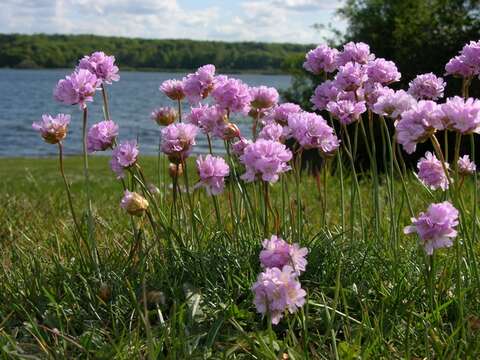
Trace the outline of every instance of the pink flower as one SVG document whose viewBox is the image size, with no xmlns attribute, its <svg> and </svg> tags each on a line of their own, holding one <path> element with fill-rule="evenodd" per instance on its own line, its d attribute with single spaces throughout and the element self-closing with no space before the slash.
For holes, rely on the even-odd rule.
<svg viewBox="0 0 480 360">
<path fill-rule="evenodd" d="M 443 117 L 443 113 L 440 108 L 435 102 L 427 100 L 421 100 L 409 110 L 402 113 L 400 121 L 396 125 L 396 139 L 398 143 L 402 145 L 405 151 L 410 154 L 414 152 L 417 144 L 426 141 L 437 130 L 444 130 Z"/>
<path fill-rule="evenodd" d="M 106 120 L 93 125 L 88 131 L 87 142 L 87 147 L 89 152 L 103 151 L 113 146 L 114 141 L 118 135 L 119 126 L 110 120 Z"/>
<path fill-rule="evenodd" d="M 327 46 L 328 45 L 321 44 L 316 47 L 308 52 L 305 57 L 305 61 L 303 64 L 304 69 L 316 75 L 320 74 L 323 72 L 328 73 L 332 72 L 336 70 L 337 66 L 336 60 L 337 60 L 338 51 Z"/>
<path fill-rule="evenodd" d="M 96 75 L 97 78 L 106 83 L 111 85 L 112 81 L 117 81 L 121 78 L 118 74 L 119 68 L 115 64 L 115 57 L 106 55 L 105 53 L 100 51 L 101 52 L 95 52 L 88 56 L 84 56 L 80 61 L 78 67 L 80 69 L 85 69 Z"/>
<path fill-rule="evenodd" d="M 217 76 L 212 93 L 212 96 L 219 107 L 228 111 L 237 113 L 246 114 L 250 111 L 250 103 L 252 99 L 250 94 L 249 87 L 240 80 L 232 78 L 228 78 L 227 76 Z"/>
<path fill-rule="evenodd" d="M 176 110 L 170 107 L 161 107 L 156 109 L 151 113 L 151 119 L 161 126 L 167 126 L 175 122 L 177 115 Z"/>
<path fill-rule="evenodd" d="M 401 75 L 396 66 L 394 62 L 386 60 L 382 58 L 378 58 L 371 61 L 367 64 L 367 74 L 370 81 L 376 82 L 384 85 L 392 83 L 400 80 Z"/>
<path fill-rule="evenodd" d="M 445 116 L 445 120 L 448 128 L 459 132 L 463 134 L 478 133 L 480 129 L 480 100 L 471 98 L 465 100 L 458 96 L 447 99 L 446 103 L 441 105 L 441 108 Z"/>
<path fill-rule="evenodd" d="M 480 74 L 480 40 L 478 41 L 470 41 L 470 43 L 465 45 L 462 50 L 461 52 L 464 57 L 466 64 L 473 70 L 473 74 L 476 75 Z"/>
<path fill-rule="evenodd" d="M 469 155 L 464 155 L 458 159 L 457 165 L 458 167 L 458 171 L 460 175 L 465 176 L 470 175 L 475 173 L 476 169 L 476 164 L 470 160 Z"/>
<path fill-rule="evenodd" d="M 277 141 L 283 140 L 284 134 L 284 128 L 280 125 L 276 123 L 270 123 L 262 128 L 262 129 L 258 135 L 258 138 L 261 139 Z"/>
<path fill-rule="evenodd" d="M 179 163 L 189 156 L 192 146 L 195 145 L 195 138 L 198 132 L 198 127 L 191 124 L 180 123 L 176 124 L 172 124 L 162 129 L 161 134 L 162 138 L 161 151 L 168 155 L 170 160 Z"/>
<path fill-rule="evenodd" d="M 163 92 L 166 96 L 173 100 L 181 100 L 185 98 L 184 86 L 184 82 L 183 81 L 172 79 L 174 80 L 167 80 L 162 83 L 159 88 L 159 90 Z"/>
<path fill-rule="evenodd" d="M 246 147 L 251 144 L 252 144 L 252 141 L 242 137 L 239 140 L 231 145 L 232 151 L 232 153 L 238 157 L 242 156 Z"/>
<path fill-rule="evenodd" d="M 111 169 L 117 174 L 117 178 L 120 179 L 124 177 L 124 170 L 132 166 L 136 163 L 139 152 L 137 143 L 134 139 L 133 141 L 126 141 L 122 143 L 115 147 L 112 153 L 112 158 L 110 162 Z"/>
<path fill-rule="evenodd" d="M 336 101 L 338 95 L 340 91 L 336 86 L 336 82 L 328 80 L 317 86 L 315 90 L 313 95 L 310 100 L 313 105 L 313 109 L 321 111 L 326 109 L 327 104 L 332 101 Z"/>
<path fill-rule="evenodd" d="M 89 102 L 93 101 L 93 96 L 101 81 L 91 72 L 85 69 L 78 69 L 64 79 L 59 80 L 54 91 L 54 96 L 57 101 L 70 105 L 79 104 L 80 108 L 84 110 L 87 106 L 85 102 Z"/>
<path fill-rule="evenodd" d="M 452 204 L 447 201 L 441 203 L 431 204 L 426 213 L 421 212 L 417 218 L 412 218 L 412 225 L 405 227 L 404 234 L 417 233 L 420 239 L 420 243 L 424 246 L 425 250 L 428 255 L 432 255 L 434 249 L 449 247 L 453 245 L 452 239 L 457 236 L 457 232 L 455 228 L 458 224 L 458 211 Z"/>
<path fill-rule="evenodd" d="M 442 166 L 442 163 L 430 152 L 426 152 L 425 157 L 421 158 L 417 164 L 418 172 L 418 177 L 424 185 L 428 186 L 432 190 L 440 189 L 444 190 L 448 189 L 449 185 L 448 179 Z M 446 165 L 447 170 L 449 167 L 448 162 Z"/>
<path fill-rule="evenodd" d="M 263 250 L 261 251 L 259 256 L 261 264 L 263 268 L 270 268 L 274 267 L 278 268 L 282 268 L 286 265 L 292 266 L 295 272 L 299 275 L 305 271 L 307 263 L 306 256 L 308 252 L 307 248 L 302 248 L 297 244 L 290 244 L 279 237 L 272 235 L 270 239 L 266 239 L 262 242 Z"/>
<path fill-rule="evenodd" d="M 418 75 L 415 79 L 410 82 L 408 92 L 410 94 L 418 100 L 436 100 L 443 97 L 446 84 L 441 77 L 437 77 L 432 73 L 428 73 L 426 74 Z"/>
<path fill-rule="evenodd" d="M 71 119 L 70 115 L 62 114 L 58 114 L 55 118 L 47 114 L 43 114 L 41 122 L 35 122 L 32 124 L 32 128 L 40 132 L 41 136 L 47 143 L 54 144 L 58 143 L 66 137 L 67 129 Z"/>
<path fill-rule="evenodd" d="M 349 100 L 340 100 L 335 102 L 334 101 L 327 103 L 327 109 L 333 116 L 339 120 L 341 124 L 347 125 L 357 121 L 366 110 L 366 106 L 365 101 L 361 101 L 357 102 Z"/>
<path fill-rule="evenodd" d="M 292 114 L 289 117 L 288 126 L 290 130 L 290 135 L 305 149 L 317 148 L 324 156 L 329 156 L 335 152 L 338 148 L 340 143 L 333 130 L 321 116 L 313 113 L 303 112 L 302 113 Z"/>
<path fill-rule="evenodd" d="M 466 78 L 474 76 L 474 70 L 469 64 L 465 56 L 461 55 L 453 58 L 445 65 L 446 75 L 451 75 L 459 77 L 462 77 Z"/>
<path fill-rule="evenodd" d="M 187 120 L 192 124 L 197 126 L 206 134 L 210 134 L 214 133 L 222 138 L 223 128 L 226 122 L 226 111 L 218 106 L 214 106 L 198 104 L 200 105 L 197 107 L 192 107 L 189 115 L 187 115 Z"/>
<path fill-rule="evenodd" d="M 366 68 L 362 64 L 349 62 L 340 68 L 335 78 L 335 86 L 343 90 L 348 91 L 354 91 L 362 86 L 364 82 L 366 82 L 368 78 L 366 72 Z"/>
<path fill-rule="evenodd" d="M 269 314 L 272 324 L 278 324 L 282 317 L 287 310 L 291 313 L 295 312 L 304 305 L 306 293 L 301 287 L 301 285 L 293 268 L 289 266 L 284 266 L 281 271 L 279 268 L 268 268 L 258 276 L 257 281 L 253 284 L 252 289 L 255 296 L 254 301 L 257 311 L 263 315 Z"/>
<path fill-rule="evenodd" d="M 288 124 L 288 118 L 289 114 L 301 112 L 301 108 L 299 105 L 292 103 L 283 103 L 273 108 L 269 111 L 267 113 L 263 119 L 264 124 L 266 125 L 273 122 L 285 126 Z"/>
<path fill-rule="evenodd" d="M 277 90 L 272 87 L 261 86 L 257 87 L 250 87 L 251 107 L 255 109 L 267 109 L 271 108 L 277 104 L 279 99 L 279 95 Z"/>
<path fill-rule="evenodd" d="M 338 54 L 337 58 L 337 62 L 338 66 L 342 66 L 349 62 L 355 62 L 361 64 L 365 64 L 369 61 L 374 59 L 374 55 L 370 53 L 370 49 L 368 45 L 362 42 L 355 43 L 353 42 L 349 42 L 343 46 L 343 51 Z"/>
<path fill-rule="evenodd" d="M 411 95 L 407 93 L 403 90 L 399 90 L 395 92 L 387 92 L 379 97 L 373 107 L 373 112 L 383 116 L 387 116 L 393 118 L 391 119 L 396 119 L 402 115 L 402 113 L 412 108 L 417 102 Z"/>
<path fill-rule="evenodd" d="M 206 188 L 208 195 L 217 195 L 223 192 L 224 188 L 224 183 L 225 177 L 229 175 L 229 167 L 223 158 L 208 155 L 205 157 L 199 156 L 196 161 L 197 167 L 198 172 L 200 177 L 200 181 L 197 186 L 198 187 L 202 186 Z"/>
<path fill-rule="evenodd" d="M 369 108 L 373 110 L 373 107 L 381 96 L 394 95 L 394 90 L 386 86 L 384 86 L 379 83 L 375 83 L 368 81 L 364 85 L 365 100 Z"/>
<path fill-rule="evenodd" d="M 278 142 L 270 140 L 258 139 L 257 141 L 249 145 L 244 149 L 244 153 L 240 157 L 240 161 L 246 166 L 246 173 L 240 177 L 247 182 L 255 181 L 256 178 L 260 178 L 264 181 L 273 183 L 278 181 L 280 174 L 289 170 L 290 168 L 287 163 L 292 157 L 291 151 L 284 145 Z"/>
<path fill-rule="evenodd" d="M 188 99 L 191 104 L 197 104 L 201 100 L 206 98 L 212 90 L 214 84 L 215 72 L 215 65 L 209 64 L 198 68 L 196 72 L 187 76 L 183 81 L 183 88 L 184 92 Z"/>
</svg>

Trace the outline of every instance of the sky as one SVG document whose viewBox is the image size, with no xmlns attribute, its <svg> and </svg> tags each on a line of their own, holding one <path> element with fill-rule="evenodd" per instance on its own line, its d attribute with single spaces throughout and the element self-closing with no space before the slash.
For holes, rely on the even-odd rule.
<svg viewBox="0 0 480 360">
<path fill-rule="evenodd" d="M 0 33 L 37 33 L 90 34 L 161 39 L 166 38 L 173 39 L 184 38 L 206 40 L 288 42 L 297 43 L 318 43 L 331 35 L 328 29 L 329 24 L 342 31 L 345 29 L 345 23 L 335 16 L 335 12 L 342 4 L 343 0 L 233 0 L 229 1 L 213 0 L 35 0 L 0 0 Z M 313 29 L 312 24 L 324 25 L 324 29 Z"/>
</svg>

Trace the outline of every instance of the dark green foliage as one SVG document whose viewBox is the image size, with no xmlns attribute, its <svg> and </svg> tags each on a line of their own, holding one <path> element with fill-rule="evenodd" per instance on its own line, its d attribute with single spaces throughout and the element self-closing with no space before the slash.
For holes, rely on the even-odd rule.
<svg viewBox="0 0 480 360">
<path fill-rule="evenodd" d="M 41 35 L 0 34 L 0 67 L 17 67 L 70 68 L 84 55 L 99 50 L 115 55 L 117 62 L 121 68 L 182 70 L 183 69 L 194 69 L 207 63 L 213 63 L 223 71 L 241 71 L 248 70 L 276 72 L 283 68 L 284 59 L 304 53 L 310 46 L 295 44 L 276 44 L 245 42 L 232 43 L 208 41 L 178 40 L 157 40 L 108 37 L 89 35 Z"/>
</svg>

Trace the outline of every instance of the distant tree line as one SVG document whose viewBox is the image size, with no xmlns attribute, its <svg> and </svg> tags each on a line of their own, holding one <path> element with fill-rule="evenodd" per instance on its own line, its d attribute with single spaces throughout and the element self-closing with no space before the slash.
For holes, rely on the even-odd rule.
<svg viewBox="0 0 480 360">
<path fill-rule="evenodd" d="M 180 40 L 157 40 L 87 35 L 52 35 L 38 34 L 34 35 L 12 34 L 0 34 L 0 67 L 25 68 L 68 68 L 73 66 L 79 58 L 94 51 L 101 50 L 115 56 L 119 65 L 124 68 L 147 69 L 163 69 L 174 70 L 193 69 L 207 63 L 213 63 L 223 71 L 241 71 L 250 70 L 270 72 L 276 72 L 281 71 L 285 60 L 303 53 L 312 46 L 293 44 L 265 43 L 253 42 L 227 42 Z"/>
</svg>

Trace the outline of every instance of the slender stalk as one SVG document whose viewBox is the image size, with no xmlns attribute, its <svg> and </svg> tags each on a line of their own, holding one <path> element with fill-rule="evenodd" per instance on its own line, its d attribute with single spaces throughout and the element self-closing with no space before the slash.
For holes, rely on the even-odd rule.
<svg viewBox="0 0 480 360">
<path fill-rule="evenodd" d="M 93 258 L 97 267 L 98 267 L 98 256 L 95 239 L 94 230 L 93 218 L 92 213 L 92 208 L 91 195 L 89 173 L 88 163 L 87 140 L 87 131 L 88 113 L 88 109 L 86 106 L 83 112 L 83 126 L 82 130 L 83 146 L 83 161 L 85 184 L 86 191 L 87 209 L 88 239 L 92 253 Z"/>
<path fill-rule="evenodd" d="M 182 111 L 181 102 L 180 98 L 177 102 L 178 110 L 179 121 L 181 124 L 182 120 Z"/>
<path fill-rule="evenodd" d="M 268 218 L 269 198 L 269 187 L 268 182 L 264 181 L 263 184 L 264 182 L 264 238 L 267 238 L 268 236 Z"/>
<path fill-rule="evenodd" d="M 191 220 L 193 229 L 193 233 L 197 241 L 198 241 L 198 236 L 196 224 L 195 213 L 192 199 L 190 191 L 188 175 L 187 163 L 184 159 L 183 163 L 184 177 L 187 195 L 187 200 L 188 200 L 191 213 Z"/>
<path fill-rule="evenodd" d="M 69 207 L 75 227 L 80 237 L 83 237 L 81 229 L 74 209 L 72 197 L 69 183 L 68 182 L 64 171 L 63 156 L 63 146 L 62 142 L 58 142 L 59 156 L 59 166 L 62 178 L 63 178 L 64 183 L 67 195 Z"/>
<path fill-rule="evenodd" d="M 106 120 L 110 120 L 110 113 L 109 109 L 107 93 L 106 94 L 106 89 L 103 83 L 102 82 L 101 87 L 103 100 L 104 106 L 104 119 Z"/>
<path fill-rule="evenodd" d="M 213 155 L 212 145 L 211 138 L 209 133 L 206 134 L 208 145 L 210 155 Z"/>
</svg>

